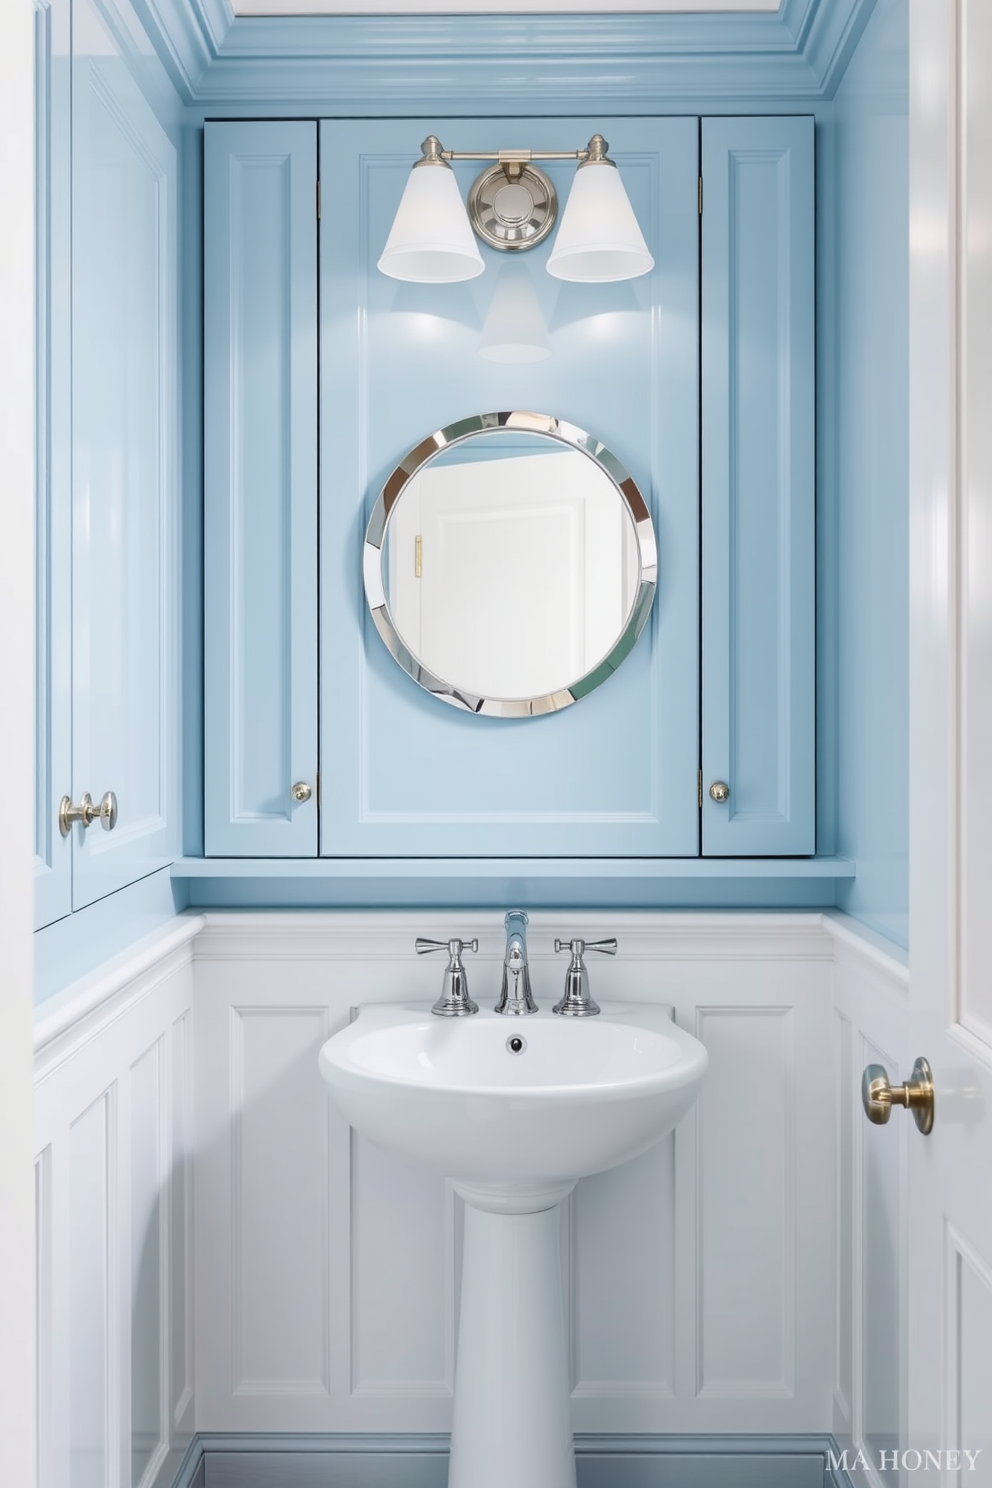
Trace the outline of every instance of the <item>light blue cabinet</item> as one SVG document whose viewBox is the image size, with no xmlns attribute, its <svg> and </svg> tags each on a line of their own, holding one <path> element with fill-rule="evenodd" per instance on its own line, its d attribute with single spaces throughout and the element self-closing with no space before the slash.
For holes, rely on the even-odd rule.
<svg viewBox="0 0 992 1488">
<path fill-rule="evenodd" d="M 66 0 L 38 13 L 39 109 L 39 225 L 44 261 L 39 263 L 39 390 L 37 922 L 40 926 L 83 907 L 170 863 L 179 852 L 179 712 L 177 164 L 175 146 L 136 82 L 100 12 L 90 0 L 72 0 L 71 18 Z M 101 799 L 108 790 L 118 797 L 118 819 L 113 832 L 77 824 L 65 838 L 57 827 L 60 797 Z"/>
<path fill-rule="evenodd" d="M 319 435 L 313 401 L 318 296 L 313 206 L 317 143 L 310 123 L 209 123 L 206 144 L 206 851 L 208 855 L 401 858 L 634 858 L 813 853 L 813 164 L 811 119 L 703 120 L 705 211 L 699 216 L 700 121 L 694 118 L 483 121 L 479 119 L 323 121 L 319 157 L 336 163 L 319 225 Z M 629 467 L 651 506 L 659 543 L 659 592 L 649 627 L 622 669 L 580 705 L 537 720 L 478 718 L 439 706 L 392 662 L 366 613 L 360 565 L 362 531 L 388 473 L 430 431 L 472 413 L 516 407 L 554 413 L 598 435 Z M 375 267 L 420 140 L 436 131 L 450 149 L 482 151 L 524 139 L 542 150 L 573 150 L 597 130 L 605 132 L 657 262 L 651 275 L 616 285 L 560 284 L 544 272 L 550 242 L 511 262 L 528 273 L 552 354 L 540 363 L 499 365 L 478 356 L 487 314 L 508 257 L 483 248 L 487 272 L 469 284 L 413 285 L 384 278 Z M 294 781 L 314 782 L 319 701 L 321 798 L 318 850 L 316 793 L 299 806 L 289 799 Z M 730 810 L 698 794 L 717 777 L 731 784 Z M 547 165 L 564 200 L 574 166 Z M 320 449 L 319 578 L 316 569 L 316 450 Z M 455 163 L 463 197 L 479 166 Z"/>
<path fill-rule="evenodd" d="M 814 121 L 808 117 L 705 119 L 702 128 L 704 207 L 702 219 L 702 638 L 703 796 L 702 846 L 704 855 L 803 855 L 815 851 L 814 256 Z M 715 781 L 729 786 L 729 797 L 720 803 L 709 794 Z"/>
<path fill-rule="evenodd" d="M 623 857 L 696 855 L 698 848 L 698 123 L 697 119 L 571 119 L 328 121 L 321 125 L 321 159 L 335 161 L 333 196 L 327 189 L 321 228 L 321 646 L 322 854 L 337 856 Z M 659 591 L 648 628 L 615 677 L 575 707 L 534 720 L 481 719 L 438 704 L 400 670 L 384 648 L 366 611 L 360 567 L 361 536 L 372 505 L 389 471 L 431 431 L 470 414 L 517 408 L 558 415 L 602 440 L 631 471 L 652 511 L 659 545 Z M 420 141 L 433 131 L 453 150 L 484 151 L 524 141 L 543 151 L 575 151 L 599 129 L 606 137 L 658 264 L 643 278 L 607 285 L 560 283 L 545 272 L 553 239 L 517 257 L 482 247 L 486 272 L 468 284 L 420 285 L 395 282 L 375 268 Z M 526 271 L 552 350 L 544 361 L 501 365 L 478 355 L 486 320 L 502 274 Z M 542 162 L 564 202 L 575 170 L 574 162 Z M 456 161 L 455 172 L 463 198 L 481 166 Z"/>
<path fill-rule="evenodd" d="M 317 139 L 314 123 L 208 123 L 205 133 L 205 570 L 205 847 L 207 855 L 300 856 L 317 854 Z"/>
</svg>

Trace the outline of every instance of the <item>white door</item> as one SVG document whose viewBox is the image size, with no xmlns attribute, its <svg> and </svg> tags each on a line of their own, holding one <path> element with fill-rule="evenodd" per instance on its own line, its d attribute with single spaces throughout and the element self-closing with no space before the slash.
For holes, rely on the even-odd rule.
<svg viewBox="0 0 992 1488">
<path fill-rule="evenodd" d="M 389 529 L 389 605 L 400 636 L 435 675 L 485 697 L 535 697 L 556 692 L 587 674 L 610 652 L 622 630 L 637 591 L 638 569 L 633 524 L 608 476 L 584 454 L 544 439 L 545 452 L 526 454 L 527 440 L 514 445 L 510 455 L 487 452 L 485 435 L 421 470 L 394 510 Z"/>
<path fill-rule="evenodd" d="M 911 1049 L 931 1061 L 935 1087 L 935 1121 L 931 1136 L 909 1133 L 907 1431 L 899 1462 L 904 1481 L 992 1486 L 992 790 L 992 171 L 992 9 L 987 0 L 911 0 L 911 991 Z M 877 1339 L 874 1358 L 891 1368 L 894 1340 Z"/>
</svg>

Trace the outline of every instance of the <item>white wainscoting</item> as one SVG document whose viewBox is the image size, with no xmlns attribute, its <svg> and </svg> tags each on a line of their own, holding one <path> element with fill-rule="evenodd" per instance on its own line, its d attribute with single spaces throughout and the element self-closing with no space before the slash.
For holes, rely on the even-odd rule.
<svg viewBox="0 0 992 1488">
<path fill-rule="evenodd" d="M 45 1006 L 35 1031 L 36 1215 L 39 1408 L 39 1488 L 139 1488 L 171 1482 L 194 1427 L 192 1224 L 193 1057 L 193 939 L 203 920 L 183 918 Z"/>
<path fill-rule="evenodd" d="M 633 1164 L 581 1183 L 562 1211 L 562 1243 L 569 1305 L 575 1427 L 580 1431 L 802 1432 L 827 1429 L 831 1413 L 834 1274 L 833 1067 L 830 1054 L 833 936 L 820 915 L 548 914 L 533 914 L 529 931 L 534 989 L 539 1002 L 558 996 L 566 962 L 552 953 L 553 936 L 618 934 L 621 954 L 591 965 L 596 997 L 670 1000 L 678 1021 L 708 1044 L 712 1064 L 700 1102 L 671 1138 Z M 197 1071 L 196 1241 L 198 1428 L 214 1431 L 442 1431 L 449 1428 L 458 1299 L 461 1211 L 445 1181 L 365 1143 L 330 1109 L 317 1072 L 316 1051 L 359 1002 L 437 995 L 444 960 L 413 956 L 415 935 L 480 937 L 480 954 L 467 959 L 473 995 L 482 1002 L 498 995 L 503 934 L 498 914 L 460 912 L 444 916 L 406 913 L 210 915 L 196 945 Z"/>
<path fill-rule="evenodd" d="M 459 913 L 220 913 L 186 918 L 65 997 L 37 1028 L 38 1230 L 42 1488 L 87 1488 L 87 1482 L 167 1484 L 190 1432 L 445 1432 L 450 1424 L 461 1251 L 462 1206 L 442 1179 L 364 1143 L 331 1109 L 316 1069 L 317 1049 L 361 1001 L 435 997 L 444 958 L 413 955 L 414 936 L 480 935 L 469 969 L 474 996 L 485 1002 L 497 995 L 503 934 L 499 915 Z M 870 1129 L 859 1111 L 860 1069 L 873 1058 L 905 1071 L 906 970 L 842 918 L 808 913 L 673 914 L 533 914 L 529 937 L 536 998 L 557 997 L 566 962 L 551 951 L 553 935 L 619 936 L 620 955 L 591 966 L 596 996 L 671 1001 L 678 1021 L 705 1041 L 712 1062 L 700 1102 L 672 1136 L 633 1164 L 582 1182 L 562 1209 L 561 1238 L 569 1318 L 575 1430 L 586 1433 L 827 1433 L 881 1447 L 898 1424 L 899 1386 L 868 1367 L 871 1339 L 899 1337 L 906 1123 Z"/>
<path fill-rule="evenodd" d="M 833 1432 L 841 1444 L 864 1448 L 869 1482 L 878 1485 L 897 1475 L 876 1472 L 880 1452 L 906 1443 L 906 1243 L 909 1215 L 907 1184 L 908 1142 L 919 1137 L 907 1113 L 897 1112 L 887 1126 L 872 1126 L 862 1113 L 861 1074 L 868 1063 L 884 1064 L 894 1085 L 909 1075 L 916 1052 L 908 1047 L 909 969 L 891 954 L 891 947 L 838 916 L 831 924 L 834 936 L 833 1044 L 836 1194 L 833 1203 L 837 1238 L 834 1409 Z"/>
</svg>

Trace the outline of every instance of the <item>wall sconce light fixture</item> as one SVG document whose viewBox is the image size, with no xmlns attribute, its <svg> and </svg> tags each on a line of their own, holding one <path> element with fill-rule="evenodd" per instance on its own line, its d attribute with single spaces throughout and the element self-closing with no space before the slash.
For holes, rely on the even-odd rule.
<svg viewBox="0 0 992 1488">
<path fill-rule="evenodd" d="M 557 192 L 547 175 L 532 163 L 536 160 L 575 160 L 579 162 L 547 268 L 554 277 L 580 282 L 615 282 L 648 273 L 654 263 L 604 138 L 597 133 L 586 149 L 569 152 L 540 152 L 518 149 L 486 153 L 445 151 L 436 135 L 429 136 L 410 174 L 378 266 L 387 276 L 420 283 L 453 282 L 476 277 L 485 267 L 472 233 L 493 248 L 511 252 L 533 248 L 551 233 L 557 216 Z M 448 162 L 463 159 L 495 162 L 478 176 L 469 191 L 467 212 Z"/>
</svg>

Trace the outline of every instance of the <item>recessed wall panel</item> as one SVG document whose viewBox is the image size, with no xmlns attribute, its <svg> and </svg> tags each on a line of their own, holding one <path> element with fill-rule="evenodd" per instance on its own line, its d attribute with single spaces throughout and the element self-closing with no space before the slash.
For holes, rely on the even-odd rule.
<svg viewBox="0 0 992 1488">
<path fill-rule="evenodd" d="M 704 1396 L 747 1397 L 790 1396 L 794 1386 L 795 1193 L 795 1085 L 793 1015 L 790 1007 L 699 1008 L 696 1032 L 708 1049 L 710 1064 L 697 1105 L 697 1244 L 697 1393 Z"/>
<path fill-rule="evenodd" d="M 670 1136 L 652 1150 L 632 1162 L 580 1181 L 571 1198 L 572 1351 L 575 1392 L 580 1395 L 648 1394 L 665 1396 L 673 1393 L 675 1246 L 674 1136 Z"/>
<path fill-rule="evenodd" d="M 387 1152 L 352 1132 L 351 1155 L 352 1394 L 357 1395 L 450 1395 L 452 1386 L 454 1214 L 453 1196 L 442 1176 Z"/>
<path fill-rule="evenodd" d="M 325 1394 L 328 1387 L 328 1101 L 317 1068 L 317 1053 L 328 1032 L 326 1008 L 325 1007 L 231 1008 L 232 1273 L 232 1353 L 236 1394 Z"/>
<path fill-rule="evenodd" d="M 834 1066 L 837 1097 L 835 1194 L 836 1255 L 835 1354 L 835 1400 L 845 1419 L 849 1422 L 853 1397 L 853 1328 L 854 1316 L 853 1273 L 854 1229 L 853 1212 L 854 1182 L 854 1141 L 853 1028 L 849 1019 L 835 1010 L 834 1017 Z"/>
<path fill-rule="evenodd" d="M 69 1364 L 69 1488 L 96 1488 L 108 1481 L 113 1443 L 111 1435 L 111 1193 L 110 1124 L 113 1096 L 109 1090 L 76 1119 L 69 1131 Z"/>
<path fill-rule="evenodd" d="M 36 1320 L 37 1488 L 54 1488 L 55 1476 L 53 1429 L 53 1343 L 52 1276 L 53 1225 L 52 1204 L 52 1150 L 49 1144 L 35 1159 L 35 1311 Z"/>
<path fill-rule="evenodd" d="M 950 1377 L 950 1444 L 975 1454 L 973 1458 L 961 1460 L 973 1488 L 988 1488 L 992 1483 L 992 1416 L 989 1409 L 990 1387 L 992 1380 L 992 1267 L 953 1231 L 948 1229 L 946 1254 L 951 1270 L 951 1282 L 947 1294 L 951 1312 L 949 1334 L 953 1352 L 948 1362 Z"/>
<path fill-rule="evenodd" d="M 163 1177 L 161 1108 L 162 1042 L 160 1038 L 130 1069 L 130 1193 L 131 1215 L 130 1250 L 131 1272 L 130 1347 L 131 1484 L 137 1488 L 167 1434 L 163 1414 L 163 1365 L 166 1346 L 163 1329 Z"/>
<path fill-rule="evenodd" d="M 192 1226 L 190 1141 L 191 1096 L 190 1045 L 191 1016 L 188 1012 L 174 1022 L 172 1029 L 171 1067 L 172 1074 L 170 1216 L 171 1248 L 170 1259 L 171 1273 L 170 1296 L 171 1320 L 171 1395 L 174 1426 L 178 1424 L 192 1397 L 193 1379 L 192 1349 L 193 1335 L 191 1270 L 192 1260 Z"/>
<path fill-rule="evenodd" d="M 864 1120 L 858 1126 L 861 1149 L 861 1294 L 859 1299 L 862 1436 L 874 1462 L 882 1450 L 891 1453 L 900 1439 L 899 1371 L 877 1368 L 878 1339 L 900 1339 L 900 1315 L 902 1252 L 900 1193 L 900 1170 L 907 1132 L 905 1124 L 894 1121 L 879 1127 Z M 900 1061 L 865 1038 L 860 1039 L 859 1067 L 876 1062 L 889 1071 L 894 1083 Z M 899 1474 L 887 1468 L 883 1474 L 885 1482 L 897 1483 Z"/>
</svg>

